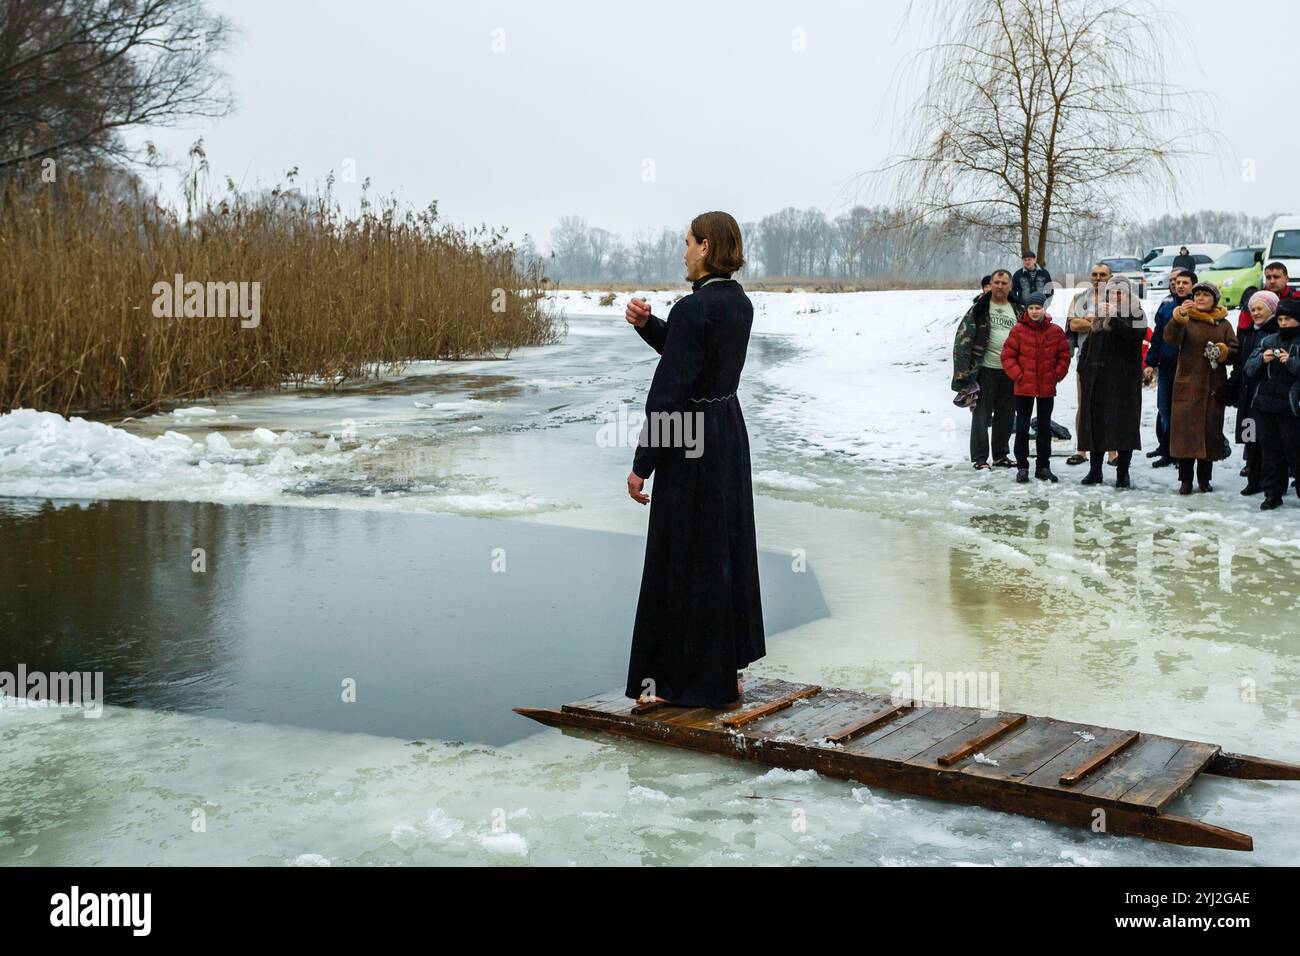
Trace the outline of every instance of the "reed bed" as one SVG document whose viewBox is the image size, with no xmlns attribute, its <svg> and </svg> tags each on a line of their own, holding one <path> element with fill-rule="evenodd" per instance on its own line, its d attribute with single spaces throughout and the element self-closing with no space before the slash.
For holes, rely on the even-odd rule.
<svg viewBox="0 0 1300 956">
<path fill-rule="evenodd" d="M 518 269 L 513 250 L 496 231 L 459 229 L 439 221 L 435 208 L 405 212 L 390 200 L 346 217 L 329 200 L 279 192 L 255 201 L 234 196 L 177 214 L 135 191 L 124 200 L 73 182 L 57 189 L 9 184 L 0 205 L 0 411 L 23 407 L 71 413 L 151 410 L 165 403 L 215 396 L 230 390 L 344 382 L 394 370 L 414 360 L 507 356 L 514 347 L 552 343 L 559 333 L 555 317 L 546 308 L 540 271 Z M 253 327 L 236 316 L 157 317 L 157 282 L 173 283 L 176 275 L 206 283 L 260 283 L 260 323 Z"/>
</svg>

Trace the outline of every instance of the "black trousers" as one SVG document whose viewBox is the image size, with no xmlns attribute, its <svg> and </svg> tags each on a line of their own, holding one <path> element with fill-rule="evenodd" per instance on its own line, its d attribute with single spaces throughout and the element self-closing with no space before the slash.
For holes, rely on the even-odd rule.
<svg viewBox="0 0 1300 956">
<path fill-rule="evenodd" d="M 1028 436 L 1035 400 L 1037 404 L 1038 425 L 1036 435 L 1036 458 L 1038 467 L 1044 467 L 1049 464 L 1052 437 L 1050 425 L 1055 398 L 1047 397 L 1015 396 L 1016 421 L 1014 450 L 1018 467 L 1027 467 L 1029 441 Z"/>
<path fill-rule="evenodd" d="M 981 390 L 976 405 L 972 407 L 972 419 L 970 441 L 970 455 L 973 463 L 987 462 L 989 458 L 989 427 L 992 423 L 992 450 L 994 461 L 1008 457 L 1015 410 L 1014 384 L 1002 369 L 981 366 L 976 376 Z"/>
<path fill-rule="evenodd" d="M 1300 470 L 1300 419 L 1289 415 L 1260 412 L 1256 410 L 1254 414 L 1257 425 L 1257 437 L 1262 453 L 1263 490 L 1267 498 L 1283 498 L 1287 490 L 1290 474 Z"/>
<path fill-rule="evenodd" d="M 1091 451 L 1089 455 L 1089 464 L 1090 472 L 1101 475 L 1107 452 L 1103 451 Z M 1127 472 L 1131 465 L 1133 450 L 1117 451 L 1115 464 L 1118 472 L 1122 473 Z"/>
<path fill-rule="evenodd" d="M 1213 474 L 1213 461 L 1209 459 L 1177 459 L 1178 472 L 1180 481 L 1191 481 L 1193 476 L 1193 464 L 1195 467 L 1195 476 L 1198 481 L 1209 481 Z"/>
</svg>

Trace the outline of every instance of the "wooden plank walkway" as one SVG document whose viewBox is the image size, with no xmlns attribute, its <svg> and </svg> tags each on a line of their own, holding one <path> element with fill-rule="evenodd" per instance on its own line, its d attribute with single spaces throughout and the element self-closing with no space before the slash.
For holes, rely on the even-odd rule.
<svg viewBox="0 0 1300 956">
<path fill-rule="evenodd" d="M 545 724 L 591 730 L 795 769 L 806 769 L 907 793 L 982 806 L 1115 834 L 1134 835 L 1172 843 L 1240 850 L 1252 849 L 1252 837 L 1196 820 L 1164 814 L 1165 808 L 1204 772 L 1243 778 L 1300 780 L 1300 766 L 1223 752 L 1216 745 L 1025 715 L 894 700 L 887 696 L 751 677 L 741 702 L 729 709 L 637 705 L 618 689 L 563 705 L 560 709 L 516 708 L 516 712 Z"/>
</svg>

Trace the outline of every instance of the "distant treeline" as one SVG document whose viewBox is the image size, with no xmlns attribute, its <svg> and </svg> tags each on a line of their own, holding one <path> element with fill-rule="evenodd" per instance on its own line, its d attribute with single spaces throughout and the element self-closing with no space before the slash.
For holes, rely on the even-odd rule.
<svg viewBox="0 0 1300 956">
<path fill-rule="evenodd" d="M 751 279 L 816 278 L 914 286 L 919 279 L 938 283 L 975 282 L 994 267 L 1019 267 L 1019 253 L 991 242 L 973 227 L 954 222 L 917 224 L 904 209 L 858 206 L 832 219 L 818 209 L 787 208 L 755 222 L 742 223 L 747 261 L 743 275 Z M 677 283 L 683 278 L 682 243 L 684 226 L 635 232 L 629 240 L 576 216 L 564 217 L 551 232 L 549 253 L 540 255 L 527 239 L 517 251 L 525 261 L 538 263 L 552 284 L 605 283 Z M 1103 256 L 1141 255 L 1154 246 L 1182 243 L 1219 242 L 1234 246 L 1262 243 L 1275 216 L 1251 217 L 1241 213 L 1207 211 L 1157 217 L 1143 222 L 1117 223 L 1084 242 L 1055 243 L 1045 266 L 1062 278 L 1069 274 L 1084 275 L 1092 261 Z"/>
</svg>

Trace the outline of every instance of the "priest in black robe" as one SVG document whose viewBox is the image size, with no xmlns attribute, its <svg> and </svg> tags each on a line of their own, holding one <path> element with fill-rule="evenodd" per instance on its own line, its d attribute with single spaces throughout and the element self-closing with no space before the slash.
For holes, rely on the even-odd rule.
<svg viewBox="0 0 1300 956">
<path fill-rule="evenodd" d="M 674 303 L 666 321 L 652 315 L 643 300 L 632 300 L 626 318 L 661 356 L 646 401 L 646 418 L 628 481 L 629 495 L 650 506 L 648 535 L 625 693 L 629 697 L 686 706 L 719 708 L 734 705 L 741 695 L 739 671 L 765 654 L 748 438 L 737 392 L 753 319 L 752 304 L 732 273 L 744 265 L 739 227 L 729 214 L 711 211 L 695 218 L 686 236 L 685 263 L 693 291 Z M 646 498 L 643 483 L 653 475 L 653 496 Z"/>
</svg>

